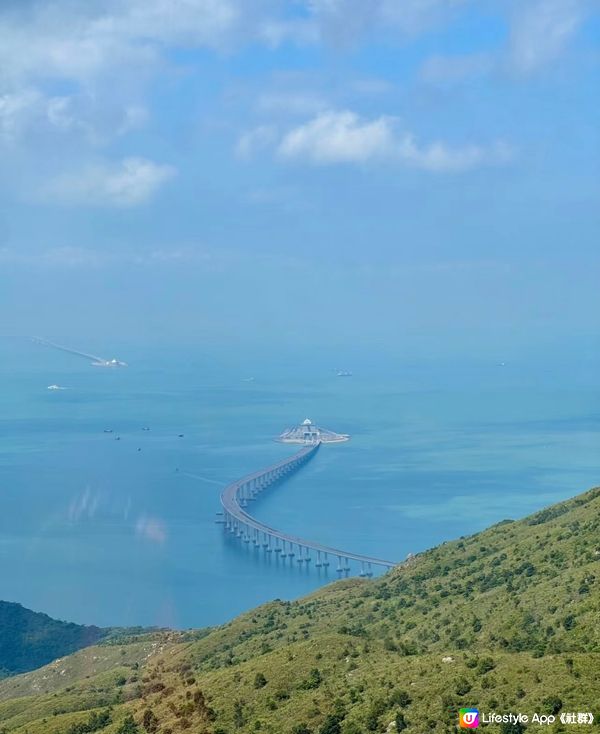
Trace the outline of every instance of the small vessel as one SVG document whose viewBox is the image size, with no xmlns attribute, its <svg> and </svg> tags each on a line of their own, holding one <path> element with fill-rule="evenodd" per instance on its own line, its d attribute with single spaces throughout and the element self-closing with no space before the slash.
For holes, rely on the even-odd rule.
<svg viewBox="0 0 600 734">
<path fill-rule="evenodd" d="M 56 384 L 52 384 L 47 387 L 48 390 L 55 391 L 65 390 L 66 388 L 63 387 Z"/>
<path fill-rule="evenodd" d="M 111 428 L 105 428 L 103 432 L 106 433 L 113 433 L 113 429 Z"/>
<path fill-rule="evenodd" d="M 350 377 L 354 374 L 350 371 L 346 370 L 337 370 L 336 372 L 336 376 L 339 377 Z"/>
<path fill-rule="evenodd" d="M 184 434 L 178 434 L 179 439 L 180 438 L 183 438 L 184 436 Z"/>
<path fill-rule="evenodd" d="M 143 426 L 142 431 L 150 431 L 150 428 L 148 427 L 144 427 Z"/>
<path fill-rule="evenodd" d="M 91 360 L 91 364 L 95 366 L 111 368 L 116 367 L 128 367 L 127 363 L 115 358 L 107 359 L 64 346 L 58 344 L 38 337 L 33 337 L 33 341 L 36 343 L 85 358 Z"/>
</svg>

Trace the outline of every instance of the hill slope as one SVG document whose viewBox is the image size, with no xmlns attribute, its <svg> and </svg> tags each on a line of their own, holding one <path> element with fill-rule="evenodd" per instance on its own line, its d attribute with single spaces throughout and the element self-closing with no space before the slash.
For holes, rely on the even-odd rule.
<svg viewBox="0 0 600 734">
<path fill-rule="evenodd" d="M 94 644 L 103 638 L 108 632 L 97 627 L 90 627 L 55 620 L 45 614 L 34 612 L 14 603 L 0 601 L 0 676 L 23 672 L 35 669 L 61 656 L 70 654 L 86 646 Z"/>
<path fill-rule="evenodd" d="M 109 734 L 139 732 L 222 734 L 259 731 L 271 734 L 353 734 L 404 731 L 408 734 L 456 732 L 458 707 L 477 706 L 484 711 L 538 713 L 590 711 L 600 718 L 600 488 L 517 522 L 502 523 L 476 535 L 439 546 L 376 580 L 351 579 L 337 582 L 298 602 L 272 602 L 214 630 L 195 633 L 172 633 L 138 637 L 125 644 L 89 648 L 54 665 L 0 683 L 0 719 L 7 732 L 35 734 L 78 734 L 87 730 Z M 527 731 L 590 731 L 589 725 L 563 727 L 558 723 L 551 726 L 528 725 Z M 485 731 L 518 734 L 524 729 L 491 724 Z"/>
</svg>

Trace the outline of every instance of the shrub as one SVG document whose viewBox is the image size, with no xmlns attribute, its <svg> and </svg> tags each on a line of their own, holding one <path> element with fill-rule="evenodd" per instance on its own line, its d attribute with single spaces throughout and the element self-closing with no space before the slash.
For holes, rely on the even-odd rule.
<svg viewBox="0 0 600 734">
<path fill-rule="evenodd" d="M 322 677 L 321 673 L 318 668 L 313 668 L 306 679 L 300 683 L 299 688 L 303 690 L 309 690 L 314 689 L 319 687 L 322 681 Z"/>
<path fill-rule="evenodd" d="M 267 680 L 265 676 L 262 672 L 257 672 L 255 677 L 254 680 L 254 688 L 257 689 L 263 688 L 267 684 Z"/>
<path fill-rule="evenodd" d="M 406 691 L 397 690 L 392 693 L 390 699 L 390 703 L 405 707 L 411 704 L 412 700 L 410 696 Z"/>
<path fill-rule="evenodd" d="M 325 721 L 319 730 L 319 734 L 341 734 L 341 728 L 340 724 L 343 718 L 338 714 L 329 714 Z"/>
<path fill-rule="evenodd" d="M 396 729 L 397 733 L 398 732 L 402 731 L 408 727 L 408 723 L 407 723 L 403 713 L 402 712 L 398 712 L 395 719 Z"/>
<path fill-rule="evenodd" d="M 146 732 L 151 734 L 157 731 L 159 724 L 159 720 L 151 709 L 147 709 L 143 715 L 142 721 L 142 725 Z"/>
<path fill-rule="evenodd" d="M 555 715 L 559 713 L 562 708 L 563 704 L 562 700 L 557 696 L 549 696 L 542 701 L 543 705 L 547 708 L 550 714 Z"/>
<path fill-rule="evenodd" d="M 131 715 L 128 715 L 123 721 L 119 728 L 117 729 L 116 734 L 139 734 L 139 728 Z"/>
</svg>

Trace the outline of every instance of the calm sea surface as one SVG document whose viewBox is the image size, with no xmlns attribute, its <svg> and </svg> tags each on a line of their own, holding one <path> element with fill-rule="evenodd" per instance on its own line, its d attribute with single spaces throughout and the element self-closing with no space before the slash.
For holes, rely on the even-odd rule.
<svg viewBox="0 0 600 734">
<path fill-rule="evenodd" d="M 337 575 L 285 565 L 236 543 L 215 522 L 222 486 L 295 451 L 272 440 L 284 428 L 309 417 L 321 426 L 353 435 L 350 443 L 322 448 L 313 463 L 253 504 L 253 512 L 271 525 L 334 546 L 394 560 L 509 517 L 515 518 L 600 484 L 600 393 L 591 380 L 518 365 L 363 367 L 351 378 L 337 378 L 333 370 L 315 360 L 263 365 L 210 360 L 204 354 L 118 351 L 131 366 L 112 370 L 90 367 L 86 360 L 32 344 L 6 346 L 0 369 L 0 597 L 64 619 L 102 625 L 159 625 L 197 627 L 221 622 L 270 598 L 297 598 Z M 56 383 L 69 389 L 50 392 L 46 386 Z"/>
</svg>

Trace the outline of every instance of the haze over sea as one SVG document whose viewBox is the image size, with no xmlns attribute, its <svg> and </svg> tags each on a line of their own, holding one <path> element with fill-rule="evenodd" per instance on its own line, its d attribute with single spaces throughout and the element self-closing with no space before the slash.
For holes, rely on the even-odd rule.
<svg viewBox="0 0 600 734">
<path fill-rule="evenodd" d="M 398 361 L 353 363 L 354 377 L 339 379 L 327 357 L 317 354 L 241 363 L 238 354 L 207 355 L 202 349 L 119 349 L 117 356 L 130 362 L 127 369 L 93 368 L 83 359 L 23 341 L 11 340 L 0 365 L 0 596 L 64 619 L 102 625 L 163 625 L 193 628 L 218 623 L 271 598 L 292 599 L 337 576 L 275 562 L 227 537 L 215 522 L 222 486 L 295 451 L 272 440 L 285 427 L 309 417 L 322 426 L 353 435 L 349 444 L 324 447 L 313 461 L 290 480 L 264 494 L 252 511 L 271 525 L 334 546 L 399 561 L 432 545 L 479 530 L 504 518 L 515 518 L 599 484 L 600 402 L 591 364 L 575 368 L 545 359 L 537 363 L 476 361 L 421 364 Z M 53 382 L 69 389 L 48 391 Z"/>
</svg>

